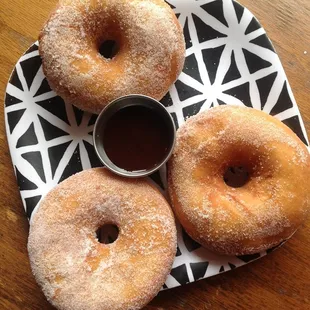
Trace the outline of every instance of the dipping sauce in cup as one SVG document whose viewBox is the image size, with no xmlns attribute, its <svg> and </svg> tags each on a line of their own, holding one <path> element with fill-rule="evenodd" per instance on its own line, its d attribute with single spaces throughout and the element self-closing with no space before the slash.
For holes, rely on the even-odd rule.
<svg viewBox="0 0 310 310">
<path fill-rule="evenodd" d="M 149 97 L 140 95 L 129 95 L 115 100 L 106 107 L 99 115 L 96 122 L 93 136 L 95 149 L 99 158 L 107 168 L 120 175 L 130 177 L 140 177 L 148 175 L 159 169 L 170 157 L 175 143 L 175 128 L 173 120 L 163 105 L 157 101 Z"/>
</svg>

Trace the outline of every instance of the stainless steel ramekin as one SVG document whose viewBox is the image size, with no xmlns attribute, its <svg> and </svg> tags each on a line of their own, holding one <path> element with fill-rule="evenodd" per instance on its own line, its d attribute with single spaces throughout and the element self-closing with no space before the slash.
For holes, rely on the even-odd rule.
<svg viewBox="0 0 310 310">
<path fill-rule="evenodd" d="M 121 97 L 113 101 L 105 107 L 99 115 L 94 126 L 93 137 L 94 148 L 100 160 L 108 169 L 117 174 L 126 177 L 134 178 L 137 177 L 143 177 L 152 174 L 163 166 L 167 162 L 171 155 L 175 144 L 176 136 L 176 131 L 173 119 L 170 114 L 162 104 L 153 98 L 142 95 L 134 94 Z M 166 122 L 170 132 L 167 132 L 171 137 L 169 148 L 166 157 L 154 167 L 148 170 L 136 171 L 127 171 L 117 166 L 110 160 L 105 151 L 103 141 L 104 130 L 108 120 L 119 111 L 124 108 L 130 106 L 140 106 L 138 105 L 151 108 L 161 117 L 163 122 Z"/>
</svg>

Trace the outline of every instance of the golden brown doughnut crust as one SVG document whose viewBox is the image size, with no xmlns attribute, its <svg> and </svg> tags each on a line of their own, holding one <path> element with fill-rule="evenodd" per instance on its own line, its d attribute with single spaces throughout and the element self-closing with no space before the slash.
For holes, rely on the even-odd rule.
<svg viewBox="0 0 310 310">
<path fill-rule="evenodd" d="M 159 100 L 164 96 L 183 68 L 185 53 L 185 45 L 182 29 L 172 9 L 162 0 L 61 0 L 41 32 L 39 39 L 39 50 L 42 58 L 43 70 L 50 85 L 65 101 L 89 112 L 99 113 L 106 104 L 121 96 L 131 94 L 144 94 Z M 107 59 L 100 55 L 99 50 L 100 45 L 107 40 L 115 40 L 119 46 L 119 51 L 113 59 Z"/>
<path fill-rule="evenodd" d="M 145 179 L 132 180 L 119 177 L 103 168 L 97 168 L 84 171 L 65 180 L 47 194 L 33 218 L 30 229 L 28 248 L 32 270 L 36 278 L 48 300 L 59 309 L 66 310 L 113 310 L 140 309 L 156 295 L 164 283 L 170 271 L 176 253 L 176 229 L 173 215 L 169 205 L 160 192 Z M 96 230 L 105 223 L 118 225 L 119 235 L 115 242 L 107 245 L 99 243 L 96 237 Z"/>
<path fill-rule="evenodd" d="M 210 250 L 221 254 L 236 255 L 249 254 L 265 250 L 280 243 L 291 236 L 304 220 L 309 211 L 310 201 L 310 188 L 308 180 L 310 173 L 310 157 L 307 148 L 289 128 L 278 120 L 263 112 L 250 108 L 231 106 L 220 106 L 201 113 L 189 119 L 177 132 L 177 141 L 174 153 L 169 163 L 169 191 L 175 213 L 188 234 L 195 240 Z M 250 179 L 243 187 L 237 188 L 230 187 L 224 182 L 223 175 L 227 168 L 233 166 L 244 166 L 250 174 Z"/>
</svg>

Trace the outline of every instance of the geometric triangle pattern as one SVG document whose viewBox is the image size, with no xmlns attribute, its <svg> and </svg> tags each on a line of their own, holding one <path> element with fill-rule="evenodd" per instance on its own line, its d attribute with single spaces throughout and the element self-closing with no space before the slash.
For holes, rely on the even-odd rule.
<svg viewBox="0 0 310 310">
<path fill-rule="evenodd" d="M 246 49 L 242 49 L 246 62 L 247 66 L 249 70 L 250 74 L 252 74 L 258 71 L 271 66 L 272 64 L 268 61 L 265 60 L 259 56 L 254 53 L 251 52 Z"/>
<path fill-rule="evenodd" d="M 51 98 L 46 100 L 36 101 L 36 104 L 40 105 L 41 107 L 49 112 L 53 115 L 56 116 L 63 121 L 70 125 L 70 123 L 68 119 L 66 108 L 66 106 L 63 100 L 58 96 Z M 49 87 L 49 89 L 48 92 L 50 89 Z"/>
<path fill-rule="evenodd" d="M 44 78 L 40 86 L 34 96 L 35 96 L 35 97 L 45 93 L 49 91 L 50 89 L 50 87 L 46 78 Z"/>
<path fill-rule="evenodd" d="M 28 87 L 29 90 L 37 73 L 42 64 L 41 59 L 39 55 L 36 56 L 31 58 L 25 59 L 25 60 L 20 62 L 20 65 L 24 74 L 26 83 Z"/>
<path fill-rule="evenodd" d="M 48 141 L 49 141 L 62 136 L 67 135 L 69 134 L 63 130 L 52 124 L 48 121 L 39 115 L 38 116 L 39 120 L 43 131 L 44 132 L 44 136 L 47 142 Z"/>
<path fill-rule="evenodd" d="M 270 112 L 271 115 L 274 115 L 279 114 L 283 112 L 288 108 L 292 108 L 293 107 L 293 103 L 288 90 L 287 83 L 286 81 L 285 81 L 280 94 L 276 103 Z"/>
<path fill-rule="evenodd" d="M 81 157 L 80 153 L 79 146 L 76 146 L 76 148 L 72 154 L 72 155 L 60 178 L 59 181 L 60 182 L 64 180 L 74 174 L 78 172 L 83 170 L 83 168 L 81 162 Z"/>
<path fill-rule="evenodd" d="M 238 69 L 235 58 L 234 52 L 232 51 L 231 57 L 231 61 L 230 66 L 223 80 L 223 84 L 225 84 L 234 80 L 241 78 L 241 75 Z"/>
<path fill-rule="evenodd" d="M 261 104 L 262 108 L 264 107 L 266 103 L 272 87 L 278 74 L 279 73 L 275 72 L 267 76 L 261 78 L 256 81 L 260 97 Z"/>
<path fill-rule="evenodd" d="M 68 147 L 71 143 L 71 141 L 70 141 L 68 142 L 67 142 L 55 145 L 48 148 L 48 155 L 51 167 L 52 176 L 53 178 L 60 162 Z"/>
<path fill-rule="evenodd" d="M 183 72 L 188 75 L 195 79 L 199 82 L 202 83 L 202 81 L 198 67 L 197 59 L 196 58 L 194 54 L 192 54 L 185 58 L 185 60 Z"/>
<path fill-rule="evenodd" d="M 202 56 L 209 76 L 210 82 L 212 85 L 214 84 L 218 68 L 220 63 L 221 57 L 225 48 L 225 45 L 221 45 L 223 46 L 207 49 L 202 50 Z"/>
<path fill-rule="evenodd" d="M 7 113 L 7 117 L 9 129 L 11 134 L 15 128 L 15 127 L 19 122 L 23 115 L 26 109 L 20 109 L 20 110 L 9 112 Z"/>
<path fill-rule="evenodd" d="M 30 163 L 36 171 L 44 183 L 46 182 L 43 166 L 42 157 L 40 152 L 39 151 L 36 151 L 32 152 L 24 153 L 23 152 L 22 157 Z"/>
<path fill-rule="evenodd" d="M 218 20 L 227 27 L 228 27 L 228 24 L 224 16 L 223 3 L 223 1 L 221 0 L 216 0 L 218 1 L 213 1 L 200 6 L 202 7 L 201 8 Z"/>
<path fill-rule="evenodd" d="M 237 20 L 239 24 L 243 15 L 244 9 L 244 7 L 237 2 L 233 1 L 233 7 L 234 5 L 235 12 L 237 19 Z"/>
<path fill-rule="evenodd" d="M 248 25 L 245 31 L 245 35 L 249 34 L 262 27 L 261 26 L 260 24 L 254 16 L 251 21 Z"/>
<path fill-rule="evenodd" d="M 245 82 L 247 83 L 242 84 L 230 89 L 224 91 L 224 93 L 229 95 L 232 97 L 236 98 L 246 106 L 248 107 L 252 107 L 251 102 L 250 93 L 249 82 Z M 227 101 L 226 104 L 229 104 L 229 101 Z"/>
<path fill-rule="evenodd" d="M 32 122 L 31 124 L 24 134 L 19 138 L 17 142 L 16 147 L 17 148 L 24 146 L 34 145 L 38 144 L 37 136 L 36 135 L 34 128 L 34 124 Z"/>
<path fill-rule="evenodd" d="M 192 263 L 190 264 L 193 274 L 194 278 L 196 281 L 201 278 L 203 278 L 206 273 L 209 263 L 210 262 L 200 262 L 198 263 Z"/>
<path fill-rule="evenodd" d="M 250 41 L 250 43 L 252 43 L 264 48 L 266 48 L 272 51 L 274 51 L 274 50 L 273 46 L 271 42 L 267 36 L 263 34 L 263 35 L 260 36 Z"/>
<path fill-rule="evenodd" d="M 184 35 L 186 43 L 186 59 L 183 71 L 162 101 L 178 128 L 190 117 L 200 112 L 221 104 L 228 104 L 246 106 L 265 111 L 287 124 L 307 146 L 308 140 L 300 114 L 282 65 L 265 31 L 254 16 L 240 4 L 231 0 L 165 0 L 170 4 L 184 29 Z M 76 172 L 93 167 L 102 166 L 95 153 L 91 136 L 97 116 L 81 111 L 64 101 L 51 90 L 44 75 L 38 51 L 38 43 L 34 43 L 18 61 L 7 84 L 5 103 L 5 119 L 8 142 L 22 200 L 28 219 L 38 209 L 40 200 L 58 183 Z M 221 256 L 210 252 L 191 239 L 178 224 L 178 243 L 177 252 L 171 272 L 162 288 L 168 289 L 234 269 L 266 255 L 266 252 L 245 256 Z M 161 171 L 151 177 L 163 189 L 166 185 L 166 174 Z"/>
<path fill-rule="evenodd" d="M 28 218 L 30 219 L 32 213 L 35 208 L 41 199 L 42 197 L 40 194 L 39 196 L 29 197 L 30 198 L 25 198 L 25 203 L 27 211 L 26 213 Z"/>
</svg>

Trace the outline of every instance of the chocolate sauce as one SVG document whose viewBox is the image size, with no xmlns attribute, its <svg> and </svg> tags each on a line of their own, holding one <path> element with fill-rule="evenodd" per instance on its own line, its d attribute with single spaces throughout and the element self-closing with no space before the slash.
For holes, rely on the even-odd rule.
<svg viewBox="0 0 310 310">
<path fill-rule="evenodd" d="M 139 105 L 125 107 L 117 112 L 108 120 L 104 130 L 103 141 L 103 145 L 106 153 L 110 160 L 118 167 L 128 171 L 138 171 L 151 169 L 159 164 L 166 156 L 169 151 L 169 147 L 171 143 L 171 134 L 168 125 L 159 114 L 156 110 Z"/>
</svg>

